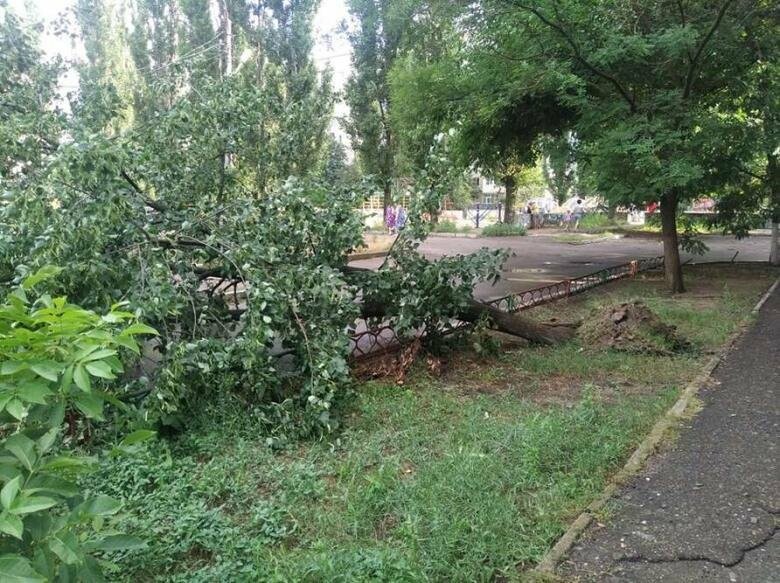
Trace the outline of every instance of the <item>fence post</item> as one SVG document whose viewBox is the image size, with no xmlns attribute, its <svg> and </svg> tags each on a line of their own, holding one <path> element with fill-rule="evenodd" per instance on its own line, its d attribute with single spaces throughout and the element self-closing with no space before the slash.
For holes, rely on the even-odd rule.
<svg viewBox="0 0 780 583">
<path fill-rule="evenodd" d="M 630 273 L 631 277 L 635 277 L 638 272 L 638 261 L 633 259 L 630 263 Z"/>
</svg>

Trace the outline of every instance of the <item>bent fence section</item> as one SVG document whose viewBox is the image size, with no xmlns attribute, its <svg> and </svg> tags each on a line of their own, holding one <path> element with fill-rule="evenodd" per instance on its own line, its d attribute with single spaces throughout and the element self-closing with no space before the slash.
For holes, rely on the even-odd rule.
<svg viewBox="0 0 780 583">
<path fill-rule="evenodd" d="M 506 312 L 516 312 L 577 294 L 615 280 L 634 276 L 638 273 L 662 267 L 664 261 L 663 256 L 645 259 L 640 259 L 607 268 L 578 277 L 523 291 L 485 302 L 489 305 Z M 376 356 L 399 348 L 402 344 L 392 327 L 386 324 L 378 327 L 368 328 L 365 321 L 358 321 L 354 331 L 350 337 L 352 358 L 358 360 Z M 465 327 L 458 322 L 447 331 L 452 332 Z"/>
</svg>

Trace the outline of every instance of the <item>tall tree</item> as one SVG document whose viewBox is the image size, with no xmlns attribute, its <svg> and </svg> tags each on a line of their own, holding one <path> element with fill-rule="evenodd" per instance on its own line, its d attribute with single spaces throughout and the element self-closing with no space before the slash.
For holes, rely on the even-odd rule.
<svg viewBox="0 0 780 583">
<path fill-rule="evenodd" d="M 542 165 L 542 172 L 548 187 L 559 204 L 565 203 L 569 198 L 577 185 L 578 172 L 574 144 L 575 139 L 572 133 L 567 131 L 561 135 L 555 136 L 545 136 L 541 141 Z"/>
<path fill-rule="evenodd" d="M 447 39 L 447 50 L 440 51 L 422 65 L 413 61 L 399 66 L 393 77 L 396 100 L 396 115 L 402 126 L 413 129 L 419 120 L 434 117 L 442 127 L 457 127 L 458 144 L 454 147 L 461 164 L 474 167 L 504 185 L 506 211 L 503 220 L 513 223 L 517 181 L 516 176 L 526 166 L 533 165 L 538 155 L 536 146 L 540 135 L 559 132 L 569 121 L 571 108 L 556 95 L 557 81 L 549 72 L 543 74 L 512 56 L 512 44 L 520 41 L 511 24 L 495 14 L 492 7 L 469 4 L 465 6 L 434 2 L 451 11 L 457 6 L 459 11 L 449 17 L 456 23 Z"/>
<path fill-rule="evenodd" d="M 677 228 L 678 206 L 713 189 L 715 175 L 708 156 L 718 148 L 719 131 L 711 100 L 734 82 L 745 62 L 746 45 L 741 35 L 743 21 L 755 15 L 755 2 L 737 0 L 636 3 L 623 0 L 598 1 L 546 0 L 532 3 L 519 0 L 507 0 L 488 4 L 509 13 L 514 25 L 513 59 L 529 63 L 540 73 L 551 70 L 559 71 L 558 93 L 578 111 L 577 131 L 600 191 L 613 201 L 628 202 L 660 201 L 666 278 L 670 291 L 684 292 Z"/>
<path fill-rule="evenodd" d="M 57 148 L 63 127 L 64 116 L 57 106 L 57 90 L 61 67 L 58 61 L 45 61 L 40 44 L 40 27 L 35 23 L 23 21 L 8 7 L 0 6 L 0 99 L 0 179 L 5 189 L 26 183 L 28 179 L 46 165 Z"/>
<path fill-rule="evenodd" d="M 391 121 L 391 107 L 389 73 L 399 53 L 406 23 L 406 3 L 398 0 L 349 0 L 348 5 L 351 14 L 354 18 L 354 28 L 349 35 L 353 50 L 353 73 L 346 87 L 345 99 L 350 111 L 345 127 L 362 170 L 377 177 L 382 186 L 384 213 L 391 204 L 393 181 L 396 176 L 396 140 Z"/>
<path fill-rule="evenodd" d="M 777 62 L 780 55 L 780 8 L 774 2 L 757 2 L 757 17 L 745 20 L 744 34 L 750 53 L 750 62 L 743 68 L 739 83 L 715 104 L 718 113 L 731 121 L 731 133 L 723 140 L 731 145 L 720 163 L 721 167 L 738 169 L 734 180 L 718 204 L 718 221 L 722 226 L 740 236 L 745 236 L 749 229 L 767 221 L 771 222 L 770 263 L 780 266 L 780 164 L 780 67 Z"/>
</svg>

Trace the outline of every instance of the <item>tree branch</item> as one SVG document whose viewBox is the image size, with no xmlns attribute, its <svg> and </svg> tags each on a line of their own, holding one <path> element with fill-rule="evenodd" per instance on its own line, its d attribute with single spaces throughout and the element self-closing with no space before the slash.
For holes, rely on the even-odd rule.
<svg viewBox="0 0 780 583">
<path fill-rule="evenodd" d="M 686 28 L 687 24 L 687 20 L 686 18 L 682 0 L 677 0 L 676 5 L 677 3 L 678 10 L 680 17 L 681 25 Z M 689 63 L 693 61 L 693 56 L 689 48 L 686 51 L 688 57 Z"/>
<path fill-rule="evenodd" d="M 687 75 L 683 92 L 683 99 L 687 99 L 691 93 L 697 66 L 703 52 L 709 42 L 720 25 L 727 9 L 732 4 L 733 0 L 726 0 L 719 10 L 716 18 L 712 25 L 697 49 L 691 61 Z"/>
<path fill-rule="evenodd" d="M 132 188 L 141 198 L 145 205 L 161 213 L 166 212 L 167 209 L 165 205 L 149 198 L 127 172 L 125 169 L 121 170 L 121 175 Z"/>
<path fill-rule="evenodd" d="M 629 105 L 631 112 L 636 112 L 637 108 L 636 102 L 634 98 L 623 86 L 617 78 L 601 70 L 587 60 L 583 55 L 578 45 L 562 25 L 548 18 L 536 8 L 517 3 L 516 4 L 519 8 L 535 15 L 540 21 L 560 34 L 566 42 L 571 48 L 575 58 L 587 69 L 595 75 L 607 81 L 615 87 L 615 88 Z"/>
</svg>

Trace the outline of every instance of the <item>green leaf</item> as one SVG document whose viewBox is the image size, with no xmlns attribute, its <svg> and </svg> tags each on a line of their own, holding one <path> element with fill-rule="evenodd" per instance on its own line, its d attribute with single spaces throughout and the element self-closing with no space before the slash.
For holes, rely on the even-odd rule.
<svg viewBox="0 0 780 583">
<path fill-rule="evenodd" d="M 103 516 L 116 514 L 122 506 L 121 502 L 105 495 L 100 495 L 93 498 L 89 499 L 80 504 L 74 511 L 78 514 L 82 513 L 91 516 Z"/>
<path fill-rule="evenodd" d="M 24 525 L 22 519 L 9 513 L 3 513 L 0 517 L 0 531 L 1 531 L 20 540 L 22 539 L 24 529 Z"/>
<path fill-rule="evenodd" d="M 43 454 L 49 451 L 56 441 L 57 437 L 59 433 L 59 429 L 55 427 L 56 428 L 52 428 L 40 437 L 37 441 L 38 446 L 38 450 Z"/>
<path fill-rule="evenodd" d="M 137 537 L 121 534 L 107 536 L 100 540 L 90 542 L 85 545 L 91 550 L 113 551 L 139 549 L 145 548 L 147 545 L 145 541 Z"/>
<path fill-rule="evenodd" d="M 6 449 L 14 455 L 25 467 L 28 471 L 32 471 L 33 466 L 37 458 L 34 449 L 34 442 L 23 434 L 16 434 L 7 438 L 4 445 Z"/>
<path fill-rule="evenodd" d="M 140 323 L 134 323 L 126 328 L 121 332 L 120 336 L 136 335 L 143 334 L 159 335 L 159 333 L 153 328 L 147 325 Z"/>
<path fill-rule="evenodd" d="M 63 423 L 65 414 L 65 403 L 62 401 L 60 401 L 55 403 L 49 407 L 50 413 L 47 422 L 48 425 L 52 427 L 59 427 Z"/>
<path fill-rule="evenodd" d="M 118 351 L 111 349 L 103 349 L 90 353 L 85 359 L 84 357 L 84 362 L 88 362 L 103 359 L 110 356 L 116 355 Z"/>
<path fill-rule="evenodd" d="M 12 514 L 27 514 L 50 508 L 56 505 L 57 501 L 52 498 L 44 496 L 20 496 L 16 500 L 9 510 Z"/>
<path fill-rule="evenodd" d="M 103 405 L 103 400 L 93 393 L 82 393 L 74 396 L 74 402 L 77 408 L 89 418 L 102 419 Z"/>
<path fill-rule="evenodd" d="M 28 301 L 27 295 L 22 287 L 17 287 L 9 296 L 9 298 L 14 304 L 13 299 L 15 299 L 23 305 L 27 305 Z"/>
<path fill-rule="evenodd" d="M 2 456 L 5 458 L 0 464 L 0 480 L 9 481 L 18 476 L 22 475 L 20 469 L 16 466 L 17 461 L 15 458 L 8 456 Z"/>
<path fill-rule="evenodd" d="M 0 411 L 4 409 L 5 409 L 7 403 L 14 397 L 14 393 L 9 391 L 5 391 L 7 392 L 0 394 Z"/>
<path fill-rule="evenodd" d="M 6 376 L 15 374 L 20 371 L 29 369 L 29 363 L 25 361 L 8 360 L 10 361 L 4 361 L 0 366 L 0 375 Z"/>
<path fill-rule="evenodd" d="M 49 549 L 62 560 L 65 564 L 70 565 L 81 563 L 82 559 L 79 547 L 78 541 L 73 533 L 69 531 L 64 533 L 59 533 L 51 538 L 49 542 Z"/>
<path fill-rule="evenodd" d="M 31 493 L 44 493 L 67 498 L 79 495 L 81 492 L 77 484 L 69 480 L 56 476 L 44 474 L 36 474 L 33 478 L 28 481 L 25 491 Z"/>
<path fill-rule="evenodd" d="M 43 470 L 67 470 L 82 471 L 90 467 L 95 461 L 91 458 L 78 457 L 68 456 L 58 456 L 45 463 L 42 467 Z"/>
<path fill-rule="evenodd" d="M 63 368 L 62 364 L 51 361 L 43 361 L 32 364 L 30 368 L 37 374 L 42 377 L 53 382 L 56 382 Z"/>
<path fill-rule="evenodd" d="M 16 498 L 21 486 L 21 480 L 22 476 L 20 475 L 6 483 L 0 492 L 0 502 L 3 508 L 7 510 L 9 509 Z"/>
<path fill-rule="evenodd" d="M 71 364 L 65 368 L 62 379 L 60 385 L 60 390 L 67 392 L 72 384 L 73 380 L 73 372 L 74 366 Z"/>
<path fill-rule="evenodd" d="M 45 383 L 37 382 L 30 382 L 21 384 L 17 390 L 17 396 L 23 400 L 31 403 L 46 404 L 46 397 L 52 395 L 53 393 Z"/>
<path fill-rule="evenodd" d="M 156 432 L 151 430 L 141 429 L 133 432 L 124 437 L 121 441 L 121 445 L 128 446 L 136 444 L 140 442 L 145 441 L 152 438 L 156 435 Z"/>
<path fill-rule="evenodd" d="M 130 350 L 136 354 L 140 356 L 140 349 L 137 342 L 133 338 L 129 336 L 124 337 L 120 336 L 115 339 L 116 344 L 120 345 Z"/>
<path fill-rule="evenodd" d="M 5 408 L 12 416 L 18 420 L 22 420 L 27 411 L 26 407 L 20 400 L 13 398 L 6 404 Z"/>
<path fill-rule="evenodd" d="M 46 579 L 34 570 L 28 560 L 21 556 L 14 554 L 7 554 L 0 557 L 0 580 L 6 583 L 45 583 Z"/>
<path fill-rule="evenodd" d="M 42 267 L 35 273 L 25 278 L 22 284 L 22 289 L 28 290 L 39 283 L 57 276 L 62 270 L 62 268 L 56 266 L 49 265 Z"/>
<path fill-rule="evenodd" d="M 86 370 L 93 376 L 102 378 L 107 379 L 115 379 L 116 377 L 108 363 L 101 361 L 97 361 L 95 362 L 90 362 L 85 365 Z"/>
<path fill-rule="evenodd" d="M 76 384 L 81 390 L 86 392 L 90 392 L 91 388 L 91 382 L 87 373 L 83 366 L 79 364 L 75 366 L 73 373 L 73 378 Z"/>
</svg>

